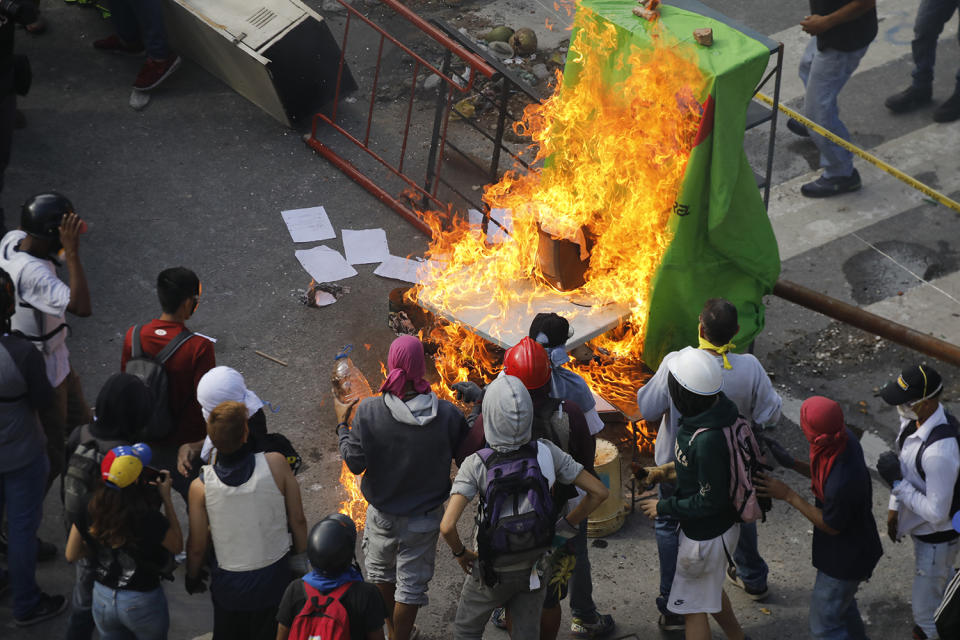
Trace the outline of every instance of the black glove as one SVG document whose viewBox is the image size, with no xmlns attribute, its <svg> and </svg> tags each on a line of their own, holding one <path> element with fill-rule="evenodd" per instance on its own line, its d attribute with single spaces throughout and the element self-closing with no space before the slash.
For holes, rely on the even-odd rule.
<svg viewBox="0 0 960 640">
<path fill-rule="evenodd" d="M 899 457 L 894 453 L 889 451 L 880 455 L 876 467 L 879 474 L 883 479 L 891 488 L 896 481 L 902 480 L 902 475 Z"/>
<path fill-rule="evenodd" d="M 767 449 L 780 465 L 786 468 L 793 469 L 795 462 L 795 458 L 777 441 L 763 434 L 761 438 Z"/>
<path fill-rule="evenodd" d="M 39 13 L 36 4 L 30 0 L 0 0 L 0 13 L 10 17 L 16 22 L 25 26 L 33 23 L 37 21 Z"/>
<path fill-rule="evenodd" d="M 196 577 L 192 578 L 188 575 L 185 576 L 185 586 L 187 593 L 191 595 L 206 592 L 207 588 L 205 581 L 208 577 L 208 573 L 205 569 L 201 569 L 199 573 Z"/>
<path fill-rule="evenodd" d="M 482 401 L 484 394 L 484 390 L 480 388 L 477 384 L 471 381 L 465 381 L 452 384 L 452 388 L 458 401 L 473 403 L 478 403 Z"/>
</svg>

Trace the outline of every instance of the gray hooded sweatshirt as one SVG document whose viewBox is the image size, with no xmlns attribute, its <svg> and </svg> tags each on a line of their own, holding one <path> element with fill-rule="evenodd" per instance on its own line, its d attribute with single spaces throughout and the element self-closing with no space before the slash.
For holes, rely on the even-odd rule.
<svg viewBox="0 0 960 640">
<path fill-rule="evenodd" d="M 410 397 L 406 402 L 387 393 L 365 399 L 358 405 L 351 429 L 342 428 L 338 431 L 340 452 L 350 471 L 356 474 L 365 473 L 360 484 L 364 499 L 379 511 L 396 516 L 422 515 L 440 506 L 446 499 L 450 485 L 450 463 L 461 441 L 469 430 L 462 413 L 450 402 L 440 400 L 431 392 Z"/>
<path fill-rule="evenodd" d="M 533 418 L 533 406 L 529 394 L 521 381 L 516 377 L 503 375 L 487 386 L 482 404 L 484 435 L 489 447 L 500 452 L 511 452 L 528 443 L 531 437 Z M 557 481 L 571 485 L 584 467 L 548 440 L 542 439 L 537 441 L 538 449 L 538 461 L 542 472 L 551 486 Z M 474 453 L 464 460 L 453 483 L 451 494 L 459 494 L 471 501 L 478 493 L 486 491 L 486 469 L 478 453 Z M 531 567 L 543 553 L 536 551 L 526 553 L 519 557 L 502 556 L 494 563 L 497 571 L 509 571 Z"/>
</svg>

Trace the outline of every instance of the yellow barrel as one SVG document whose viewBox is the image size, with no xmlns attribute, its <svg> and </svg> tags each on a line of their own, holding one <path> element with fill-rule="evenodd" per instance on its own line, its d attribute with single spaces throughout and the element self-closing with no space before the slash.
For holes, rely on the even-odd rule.
<svg viewBox="0 0 960 640">
<path fill-rule="evenodd" d="M 594 467 L 598 477 L 609 490 L 609 497 L 588 517 L 587 530 L 588 537 L 602 537 L 614 533 L 623 525 L 626 511 L 623 503 L 621 481 L 621 461 L 619 452 L 616 446 L 608 440 L 597 438 Z"/>
</svg>

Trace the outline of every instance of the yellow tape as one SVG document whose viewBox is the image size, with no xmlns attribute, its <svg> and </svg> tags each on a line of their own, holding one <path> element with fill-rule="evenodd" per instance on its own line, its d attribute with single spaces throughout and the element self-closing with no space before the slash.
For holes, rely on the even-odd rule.
<svg viewBox="0 0 960 640">
<path fill-rule="evenodd" d="M 960 214 L 960 204 L 941 193 L 924 184 L 847 141 L 839 137 L 786 106 L 779 104 L 779 110 L 802 124 L 808 129 L 824 137 L 907 184 L 954 211 Z M 755 97 L 769 106 L 773 107 L 773 99 L 761 93 L 757 93 Z"/>
</svg>

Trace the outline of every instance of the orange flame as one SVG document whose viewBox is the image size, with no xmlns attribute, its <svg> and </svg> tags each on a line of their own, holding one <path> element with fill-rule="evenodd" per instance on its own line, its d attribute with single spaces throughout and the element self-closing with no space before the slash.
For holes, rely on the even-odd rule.
<svg viewBox="0 0 960 640">
<path fill-rule="evenodd" d="M 340 484 L 343 486 L 347 493 L 347 499 L 339 504 L 339 512 L 352 518 L 356 525 L 358 531 L 363 529 L 365 525 L 365 521 L 367 504 L 360 490 L 360 484 L 363 474 L 355 475 L 350 471 L 345 462 L 343 462 L 339 479 Z"/>
<path fill-rule="evenodd" d="M 567 295 L 596 309 L 609 304 L 623 305 L 630 313 L 614 335 L 602 336 L 591 343 L 595 350 L 609 355 L 603 362 L 574 367 L 597 392 L 630 415 L 636 413 L 634 394 L 642 379 L 640 358 L 647 320 L 651 280 L 672 238 L 668 222 L 700 123 L 707 86 L 692 45 L 674 40 L 659 23 L 647 23 L 654 46 L 620 51 L 616 28 L 581 7 L 575 19 L 576 29 L 568 56 L 576 82 L 562 83 L 559 73 L 556 93 L 545 102 L 528 106 L 513 130 L 534 140 L 530 148 L 544 168 L 523 173 L 511 170 L 498 183 L 486 186 L 483 198 L 490 208 L 511 210 L 514 228 L 508 241 L 490 245 L 482 232 L 457 219 L 450 229 L 447 217 L 425 214 L 434 234 L 423 284 L 410 294 L 414 300 L 451 318 L 481 303 L 500 310 L 496 325 L 519 323 L 525 328 L 531 318 L 506 317 L 505 309 L 530 308 L 531 303 L 558 294 L 538 271 L 537 254 L 539 228 L 544 228 L 553 238 L 584 242 L 585 234 L 596 239 L 590 251 L 585 285 Z M 471 377 L 488 380 L 489 371 L 472 372 L 467 362 L 486 363 L 481 340 L 456 324 L 447 326 L 436 358 L 440 375 L 448 385 Z M 517 287 L 518 282 L 532 283 L 532 287 Z"/>
</svg>

